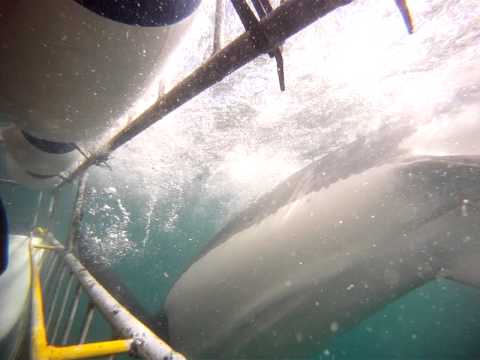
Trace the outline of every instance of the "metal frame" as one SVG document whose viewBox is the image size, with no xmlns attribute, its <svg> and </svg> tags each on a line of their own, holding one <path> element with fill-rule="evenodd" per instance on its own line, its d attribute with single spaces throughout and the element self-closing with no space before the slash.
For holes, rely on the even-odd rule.
<svg viewBox="0 0 480 360">
<path fill-rule="evenodd" d="M 42 291 L 40 277 L 40 272 L 33 258 L 32 253 L 34 246 L 30 246 L 33 289 L 32 293 L 32 324 L 31 328 L 32 334 L 32 353 L 31 355 L 33 360 L 55 360 L 86 359 L 94 357 L 123 353 L 131 350 L 133 342 L 131 339 L 116 340 L 86 344 L 60 347 L 48 344 L 45 322 L 44 308 Z"/>
<path fill-rule="evenodd" d="M 88 271 L 79 261 L 71 251 L 64 247 L 48 232 L 43 238 L 43 244 L 35 244 L 31 245 L 31 251 L 53 251 L 62 269 L 57 280 L 52 302 L 48 315 L 48 321 L 45 322 L 42 288 L 38 266 L 31 255 L 33 285 L 32 318 L 32 346 L 33 360 L 51 360 L 84 359 L 92 357 L 111 355 L 128 352 L 146 359 L 175 360 L 186 360 L 183 355 L 174 351 L 168 344 L 154 334 L 150 329 L 137 319 L 113 297 L 108 292 Z M 126 339 L 120 340 L 115 340 L 92 343 L 85 343 L 88 337 L 88 332 L 97 309 L 109 323 L 114 331 Z M 89 304 L 83 320 L 80 338 L 77 345 L 65 346 L 71 333 L 82 291 L 89 297 Z M 78 282 L 63 338 L 61 342 L 62 346 L 51 345 L 57 336 L 59 325 L 64 316 L 67 301 L 72 285 L 73 278 Z M 67 284 L 67 290 L 63 293 L 58 317 L 54 319 L 54 312 L 60 295 L 60 286 L 67 272 L 71 274 Z M 52 342 L 48 341 L 48 329 L 53 329 Z M 54 266 L 50 265 L 47 274 L 48 279 Z"/>
<path fill-rule="evenodd" d="M 83 176 L 78 186 L 71 231 L 65 248 L 50 234 L 43 230 L 38 235 L 48 243 L 32 245 L 30 250 L 33 284 L 32 317 L 32 346 L 33 360 L 81 359 L 109 355 L 113 359 L 116 354 L 127 352 L 149 359 L 172 360 L 180 360 L 185 359 L 183 355 L 176 352 L 135 317 L 107 292 L 76 258 L 71 251 L 82 219 L 82 210 L 87 176 Z M 349 4 L 355 0 L 288 0 L 271 12 L 267 0 L 255 0 L 254 4 L 261 19 L 257 22 L 249 15 L 252 21 L 247 23 L 247 31 L 223 49 L 219 51 L 221 34 L 221 21 L 217 18 L 215 25 L 214 54 L 209 60 L 157 101 L 143 113 L 118 132 L 95 153 L 87 158 L 58 185 L 50 200 L 48 222 L 51 229 L 56 207 L 56 198 L 62 186 L 87 170 L 91 166 L 105 159 L 115 150 L 180 106 L 263 53 L 274 54 L 286 39 L 323 16 L 341 6 Z M 35 248 L 42 252 L 51 251 L 53 258 L 46 269 L 45 290 L 51 279 L 51 275 L 59 265 L 62 269 L 57 279 L 56 286 L 46 326 L 39 266 L 33 259 L 32 253 Z M 126 339 L 85 344 L 96 309 L 109 322 L 115 332 Z M 78 345 L 66 346 L 70 336 L 82 293 L 89 297 L 89 303 L 83 323 Z M 48 343 L 48 329 L 53 329 L 52 343 L 56 338 L 63 318 L 74 279 L 78 281 L 60 347 Z M 405 0 L 395 0 L 401 12 L 409 32 L 413 31 L 412 20 Z M 57 319 L 53 317 L 60 293 L 60 285 L 68 272 L 69 278 Z M 239 10 L 246 9 L 246 0 L 230 0 Z M 217 12 L 221 12 L 222 0 L 217 0 Z M 36 225 L 38 218 L 38 212 L 32 223 Z M 41 203 L 43 195 L 41 193 L 37 202 Z M 282 88 L 282 77 L 280 83 Z"/>
<path fill-rule="evenodd" d="M 159 99 L 139 116 L 130 122 L 72 171 L 57 185 L 56 190 L 86 171 L 89 167 L 107 159 L 112 152 L 161 119 L 205 90 L 222 80 L 227 76 L 253 60 L 261 54 L 269 53 L 281 45 L 285 40 L 323 16 L 342 6 L 349 4 L 355 0 L 287 0 L 260 21 L 255 28 L 255 33 L 247 31 L 221 50 L 215 53 L 211 58 Z M 260 44 L 257 34 L 262 34 L 262 38 L 267 39 Z"/>
<path fill-rule="evenodd" d="M 67 249 L 71 250 L 72 249 L 77 238 L 81 222 L 83 218 L 83 207 L 85 199 L 85 195 L 88 178 L 88 173 L 83 173 L 80 177 L 79 182 L 77 188 L 76 197 L 74 201 L 74 205 L 73 214 L 69 236 L 67 239 L 66 244 Z"/>
<path fill-rule="evenodd" d="M 212 54 L 214 54 L 220 50 L 222 46 L 222 31 L 224 15 L 225 15 L 224 0 L 216 0 L 215 15 L 214 25 L 213 46 Z"/>
</svg>

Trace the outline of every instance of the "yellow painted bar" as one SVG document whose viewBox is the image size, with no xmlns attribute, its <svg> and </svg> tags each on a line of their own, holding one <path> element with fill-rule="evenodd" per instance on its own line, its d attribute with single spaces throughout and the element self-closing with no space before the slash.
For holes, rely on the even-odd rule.
<svg viewBox="0 0 480 360">
<path fill-rule="evenodd" d="M 48 347 L 46 331 L 44 326 L 45 322 L 43 308 L 43 300 L 40 279 L 40 275 L 37 267 L 33 259 L 32 252 L 31 254 L 32 249 L 30 247 L 30 257 L 31 261 L 33 285 L 32 312 L 32 358 L 35 360 L 44 360 L 48 359 Z"/>
<path fill-rule="evenodd" d="M 45 228 L 40 226 L 36 226 L 32 231 L 33 235 L 37 236 L 43 239 L 48 232 L 49 231 Z"/>
<path fill-rule="evenodd" d="M 132 340 L 128 339 L 126 340 L 116 340 L 92 343 L 77 345 L 60 347 L 48 346 L 48 360 L 64 360 L 85 359 L 128 352 L 130 348 Z"/>
<path fill-rule="evenodd" d="M 51 245 L 37 244 L 33 244 L 35 245 L 31 245 L 35 248 L 47 250 L 62 250 L 63 248 L 56 246 Z"/>
<path fill-rule="evenodd" d="M 32 254 L 30 254 L 32 270 L 33 285 L 32 312 L 32 356 L 33 360 L 63 360 L 84 359 L 128 352 L 132 343 L 132 339 L 116 340 L 85 344 L 61 347 L 48 345 L 45 324 L 43 301 L 40 278 L 40 274 L 37 266 L 33 260 Z M 33 247 L 40 247 L 33 245 L 30 249 L 31 252 Z"/>
</svg>

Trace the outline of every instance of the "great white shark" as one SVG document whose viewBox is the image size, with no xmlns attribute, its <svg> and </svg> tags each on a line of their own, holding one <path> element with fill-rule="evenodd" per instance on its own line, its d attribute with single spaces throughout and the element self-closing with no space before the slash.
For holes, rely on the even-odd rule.
<svg viewBox="0 0 480 360">
<path fill-rule="evenodd" d="M 476 287 L 480 286 L 480 156 L 412 156 L 398 150 L 398 142 L 391 139 L 391 143 L 369 144 L 359 141 L 343 151 L 326 156 L 296 173 L 229 222 L 187 268 L 170 290 L 160 317 L 143 314 L 142 319 L 169 342 L 175 349 L 194 359 L 209 358 L 298 358 L 318 354 L 331 337 L 354 326 L 396 299 L 438 277 L 445 277 Z M 135 314 L 141 314 L 140 307 L 132 294 L 119 291 L 122 282 L 103 269 L 96 272 L 109 287 Z"/>
<path fill-rule="evenodd" d="M 429 156 L 421 157 L 376 155 L 374 149 L 360 155 L 354 147 L 340 156 L 330 156 L 316 162 L 292 176 L 253 206 L 240 214 L 218 234 L 175 283 L 166 300 L 165 311 L 168 318 L 169 340 L 174 348 L 192 358 L 296 358 L 318 354 L 329 338 L 353 326 L 404 294 L 440 276 L 450 278 L 472 286 L 480 286 L 480 156 Z"/>
</svg>

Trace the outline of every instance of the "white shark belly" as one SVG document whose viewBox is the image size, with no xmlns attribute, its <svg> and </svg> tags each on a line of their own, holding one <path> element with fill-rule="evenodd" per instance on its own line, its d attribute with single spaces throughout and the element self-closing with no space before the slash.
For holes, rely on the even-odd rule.
<svg viewBox="0 0 480 360">
<path fill-rule="evenodd" d="M 480 254 L 480 214 L 476 205 L 480 187 L 480 168 L 469 164 L 456 163 L 455 159 L 425 159 L 380 166 L 315 189 L 316 174 L 294 184 L 294 196 L 283 205 L 275 205 L 275 190 L 270 197 L 274 209 L 252 223 L 217 240 L 217 244 L 195 261 L 176 283 L 168 296 L 166 306 L 172 345 L 192 356 L 236 357 L 258 357 L 307 356 L 319 351 L 327 339 L 339 331 L 346 329 L 410 290 L 430 280 L 439 273 L 448 274 L 448 267 L 467 254 Z M 469 207 L 465 215 L 465 200 Z"/>
</svg>

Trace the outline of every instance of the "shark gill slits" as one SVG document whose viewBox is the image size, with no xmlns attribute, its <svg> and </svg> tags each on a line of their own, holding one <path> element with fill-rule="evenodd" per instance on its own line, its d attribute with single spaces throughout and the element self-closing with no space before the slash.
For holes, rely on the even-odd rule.
<svg viewBox="0 0 480 360">
<path fill-rule="evenodd" d="M 59 175 L 45 175 L 36 173 L 26 170 L 25 172 L 29 175 L 34 178 L 41 179 L 50 179 L 55 177 Z"/>
<path fill-rule="evenodd" d="M 44 152 L 52 154 L 65 154 L 74 151 L 77 147 L 75 143 L 57 142 L 39 138 L 25 131 L 21 131 L 24 137 L 31 145 Z"/>
</svg>

